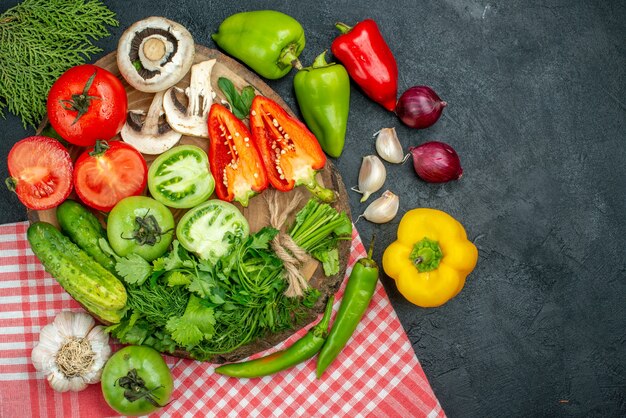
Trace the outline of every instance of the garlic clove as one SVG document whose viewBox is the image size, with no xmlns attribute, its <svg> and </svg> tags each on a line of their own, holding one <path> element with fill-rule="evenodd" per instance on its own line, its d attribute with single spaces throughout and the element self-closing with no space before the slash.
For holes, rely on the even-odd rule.
<svg viewBox="0 0 626 418">
<path fill-rule="evenodd" d="M 363 195 L 360 201 L 363 202 L 367 200 L 371 194 L 381 189 L 386 179 L 386 170 L 381 160 L 376 155 L 369 155 L 364 157 L 362 163 L 359 174 L 358 183 L 359 189 L 357 191 L 363 194 Z"/>
<path fill-rule="evenodd" d="M 399 207 L 399 197 L 387 189 L 378 199 L 377 199 L 370 204 L 362 215 L 366 219 L 371 222 L 380 224 L 381 223 L 385 223 L 391 221 L 397 214 Z"/>
<path fill-rule="evenodd" d="M 405 160 L 405 156 L 397 135 L 395 128 L 383 128 L 375 134 L 376 138 L 376 148 L 378 155 L 386 161 L 393 163 L 401 163 Z"/>
</svg>

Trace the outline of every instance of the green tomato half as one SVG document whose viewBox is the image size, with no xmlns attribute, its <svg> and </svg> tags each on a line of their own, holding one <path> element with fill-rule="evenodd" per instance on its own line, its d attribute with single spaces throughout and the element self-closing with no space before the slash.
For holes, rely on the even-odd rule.
<svg viewBox="0 0 626 418">
<path fill-rule="evenodd" d="M 149 261 L 156 259 L 165 253 L 172 242 L 175 224 L 172 212 L 163 204 L 151 198 L 143 196 L 132 196 L 123 199 L 117 203 L 110 213 L 107 220 L 107 237 L 112 248 L 121 257 L 134 253 Z"/>
<path fill-rule="evenodd" d="M 214 191 L 215 183 L 209 167 L 208 155 L 201 148 L 191 145 L 181 145 L 173 148 L 162 154 L 153 161 L 148 172 L 148 186 L 152 197 L 169 207 L 178 208 L 191 208 L 207 200 Z"/>
<path fill-rule="evenodd" d="M 113 354 L 104 366 L 101 379 L 102 392 L 107 403 L 120 414 L 137 416 L 151 413 L 166 405 L 170 400 L 173 389 L 173 378 L 170 370 L 160 353 L 150 347 L 142 346 L 127 346 Z M 125 392 L 130 389 L 131 393 Z"/>
<path fill-rule="evenodd" d="M 214 262 L 231 251 L 237 241 L 243 240 L 249 236 L 249 225 L 247 220 L 235 205 L 219 200 L 210 200 L 188 211 L 179 221 L 176 231 L 177 238 L 185 249 L 196 254 L 201 258 Z"/>
</svg>

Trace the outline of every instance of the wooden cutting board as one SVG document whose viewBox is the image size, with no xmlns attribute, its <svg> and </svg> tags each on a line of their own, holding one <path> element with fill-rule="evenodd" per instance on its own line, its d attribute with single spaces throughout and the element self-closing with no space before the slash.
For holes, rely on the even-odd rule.
<svg viewBox="0 0 626 418">
<path fill-rule="evenodd" d="M 309 280 L 310 285 L 320 290 L 322 295 L 314 307 L 310 310 L 296 329 L 268 336 L 245 345 L 230 353 L 214 357 L 209 361 L 217 363 L 237 360 L 271 347 L 282 341 L 313 320 L 323 310 L 328 297 L 336 292 L 344 277 L 350 252 L 350 241 L 340 241 L 340 272 L 336 275 L 326 278 L 320 264 L 314 260 L 303 267 L 303 271 Z M 276 101 L 293 116 L 296 115 L 273 90 L 255 74 L 238 62 L 216 50 L 196 45 L 195 63 L 210 59 L 217 59 L 211 78 L 212 87 L 218 96 L 213 101 L 220 102 L 225 99 L 217 84 L 217 80 L 223 76 L 229 78 L 239 90 L 248 85 L 254 86 L 256 92 Z M 148 110 L 154 94 L 137 91 L 128 85 L 119 72 L 116 61 L 116 53 L 112 52 L 94 63 L 119 77 L 127 91 L 129 110 Z M 333 206 L 340 211 L 344 211 L 351 217 L 347 192 L 340 175 L 329 159 L 325 168 L 318 173 L 319 183 L 336 191 L 337 199 Z M 249 222 L 251 231 L 254 232 L 269 224 L 269 207 L 266 194 L 273 191 L 268 190 L 250 199 L 249 206 L 245 209 L 235 202 Z M 286 227 L 292 224 L 296 213 L 308 200 L 310 193 L 303 187 L 299 187 L 289 192 L 280 193 L 279 206 L 284 206 L 299 194 L 302 198 L 298 208 L 287 218 Z M 46 221 L 58 226 L 54 209 L 43 211 L 29 211 L 28 217 L 31 222 Z M 196 145 L 208 152 L 209 139 L 184 136 L 179 143 Z M 71 146 L 69 150 L 74 160 L 84 149 L 80 147 Z M 186 210 L 172 209 L 175 218 L 177 222 Z M 190 73 L 177 86 L 184 88 L 189 85 Z M 157 156 L 145 155 L 148 166 Z M 174 355 L 188 357 L 187 353 L 181 350 Z M 101 213 L 96 213 L 102 221 L 105 226 L 104 217 Z M 45 127 L 48 121 L 44 121 L 40 127 L 39 132 Z M 70 197 L 78 200 L 74 193 Z"/>
</svg>

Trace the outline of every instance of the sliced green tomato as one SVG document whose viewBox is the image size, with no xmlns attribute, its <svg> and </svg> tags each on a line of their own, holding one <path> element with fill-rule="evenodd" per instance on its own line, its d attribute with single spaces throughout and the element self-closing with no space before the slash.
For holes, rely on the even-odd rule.
<svg viewBox="0 0 626 418">
<path fill-rule="evenodd" d="M 189 145 L 182 145 L 173 148 L 162 154 L 153 161 L 148 172 L 148 186 L 152 197 L 169 207 L 178 208 L 191 208 L 207 200 L 214 191 L 215 183 L 209 168 L 207 153 L 197 146 Z"/>
<path fill-rule="evenodd" d="M 214 262 L 231 251 L 238 238 L 245 239 L 249 234 L 249 224 L 241 212 L 232 204 L 219 200 L 210 200 L 188 211 L 180 220 L 177 226 L 176 233 L 177 238 L 185 249 L 196 254 L 201 258 Z"/>
</svg>

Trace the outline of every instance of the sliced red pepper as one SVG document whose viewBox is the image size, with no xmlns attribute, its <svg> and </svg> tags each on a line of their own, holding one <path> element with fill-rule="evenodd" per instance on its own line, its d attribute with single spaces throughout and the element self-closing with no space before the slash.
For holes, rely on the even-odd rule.
<svg viewBox="0 0 626 418">
<path fill-rule="evenodd" d="M 316 197 L 325 202 L 331 202 L 335 200 L 335 192 L 319 185 L 316 179 L 316 173 L 325 166 L 326 157 L 316 138 L 301 121 L 291 116 L 276 102 L 266 97 L 256 95 L 252 103 L 250 113 L 250 124 L 253 138 L 258 147 L 263 159 L 269 180 L 273 187 L 281 191 L 288 191 L 299 185 L 305 185 Z"/>
<path fill-rule="evenodd" d="M 244 123 L 236 117 L 226 108 L 215 102 L 211 107 L 208 119 L 208 124 L 210 140 L 209 157 L 211 171 L 215 179 L 216 186 L 215 190 L 219 199 L 226 201 L 237 201 L 246 208 L 251 197 L 267 188 L 268 184 L 268 178 L 258 149 L 251 137 L 250 132 Z"/>
</svg>

